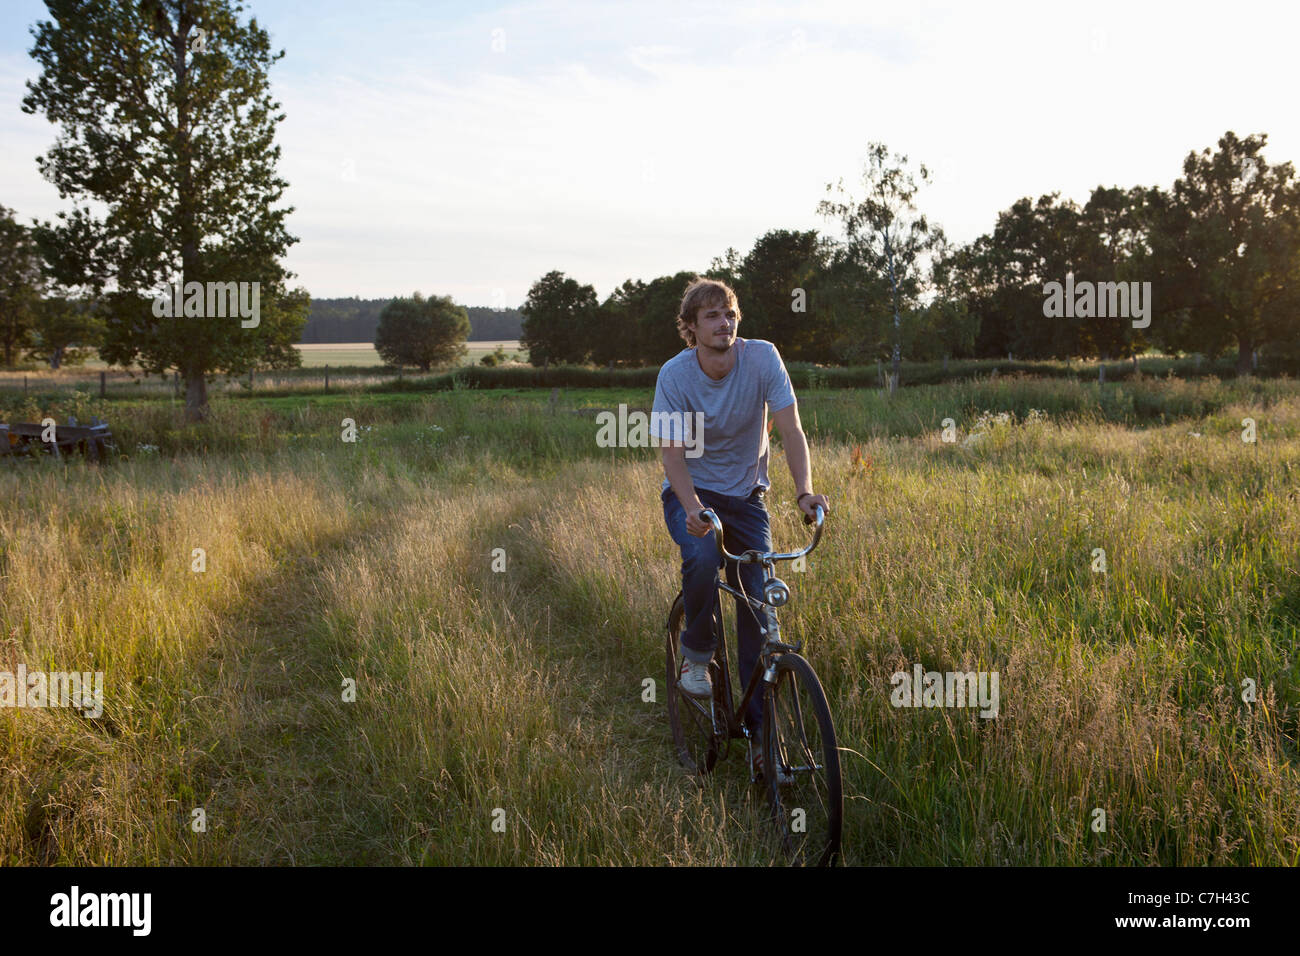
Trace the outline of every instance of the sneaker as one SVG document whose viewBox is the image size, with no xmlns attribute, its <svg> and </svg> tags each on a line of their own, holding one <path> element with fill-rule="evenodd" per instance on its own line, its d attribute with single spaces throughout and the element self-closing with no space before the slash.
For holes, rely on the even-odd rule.
<svg viewBox="0 0 1300 956">
<path fill-rule="evenodd" d="M 683 659 L 680 671 L 679 686 L 683 693 L 696 698 L 710 698 L 712 694 L 712 685 L 708 662 L 695 662 L 688 659 Z"/>
<path fill-rule="evenodd" d="M 764 769 L 764 758 L 761 751 L 755 751 L 752 761 L 752 770 L 754 778 L 761 783 L 765 780 Z M 794 777 L 789 771 L 783 768 L 779 768 L 778 773 L 778 786 L 788 786 L 794 783 Z"/>
</svg>

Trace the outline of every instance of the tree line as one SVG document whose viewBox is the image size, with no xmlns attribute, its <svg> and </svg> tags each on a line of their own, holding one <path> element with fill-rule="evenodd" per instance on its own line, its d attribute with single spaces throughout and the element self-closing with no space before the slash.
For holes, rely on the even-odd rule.
<svg viewBox="0 0 1300 956">
<path fill-rule="evenodd" d="M 0 362 L 11 368 L 21 359 L 40 361 L 55 369 L 67 364 L 81 364 L 106 342 L 108 315 L 105 300 L 84 295 L 57 295 L 57 287 L 46 280 L 53 265 L 45 259 L 35 231 L 16 221 L 13 210 L 0 206 Z M 311 298 L 300 341 L 304 343 L 376 342 L 384 309 L 401 297 L 373 299 L 349 298 Z M 468 341 L 517 340 L 522 332 L 522 315 L 518 310 L 473 306 L 465 308 L 469 324 Z M 416 355 L 421 343 L 412 343 Z"/>
<path fill-rule="evenodd" d="M 281 58 L 265 29 L 231 0 L 133 0 L 112 4 L 46 0 L 50 18 L 34 24 L 31 54 L 40 69 L 21 102 L 24 112 L 44 115 L 60 132 L 37 166 L 73 207 L 27 228 L 0 208 L 0 354 L 8 365 L 30 351 L 55 365 L 77 359 L 92 342 L 103 360 L 157 374 L 180 371 L 190 421 L 208 416 L 207 381 L 213 375 L 295 366 L 312 302 L 283 264 L 291 244 L 275 132 L 284 115 L 270 93 L 269 68 Z M 999 214 L 990 232 L 965 245 L 953 245 L 920 208 L 928 170 L 871 143 L 859 186 L 830 185 L 817 211 L 837 227 L 833 232 L 771 230 L 744 255 L 729 248 L 705 272 L 732 283 L 740 294 L 745 336 L 773 340 L 790 359 L 843 365 L 890 359 L 896 380 L 901 357 L 1122 357 L 1152 348 L 1217 356 L 1236 350 L 1238 371 L 1249 372 L 1255 354 L 1295 352 L 1300 337 L 1300 189 L 1291 163 L 1268 164 L 1263 134 L 1240 138 L 1228 131 L 1213 150 L 1192 151 L 1172 187 L 1097 187 L 1082 206 L 1055 194 L 1021 199 Z M 520 310 L 520 337 L 533 362 L 659 365 L 683 348 L 673 320 L 690 273 L 625 281 L 601 303 L 591 287 L 553 271 L 535 282 Z M 509 312 L 471 323 L 468 310 L 445 297 L 391 299 L 377 315 L 360 301 L 321 312 L 316 335 L 366 317 L 382 352 L 425 368 L 463 356 L 467 336 L 513 338 L 487 322 L 507 322 Z M 1099 313 L 1099 297 L 1074 299 L 1074 289 L 1137 284 L 1152 315 L 1141 324 Z M 253 321 L 231 317 L 220 305 L 223 287 L 255 289 Z M 1064 309 L 1048 305 L 1051 285 L 1071 290 Z"/>
<path fill-rule="evenodd" d="M 366 342 L 374 342 L 383 309 L 391 302 L 393 298 L 364 299 L 357 297 L 340 298 L 313 298 L 301 339 L 303 344 Z M 502 309 L 480 306 L 466 306 L 470 327 L 467 341 L 518 340 L 522 330 L 522 315 L 516 308 Z"/>
<path fill-rule="evenodd" d="M 1241 138 L 1229 130 L 1212 149 L 1189 152 L 1172 187 L 1096 187 L 1083 205 L 1055 194 L 1020 199 L 998 215 L 992 231 L 957 246 L 919 208 L 918 194 L 931 176 L 877 142 L 870 145 L 859 198 L 833 183 L 817 211 L 840 227 L 836 235 L 776 228 L 761 236 L 745 256 L 730 248 L 700 274 L 732 284 L 740 299 L 743 337 L 769 339 L 791 360 L 846 365 L 888 360 L 896 373 L 902 354 L 916 361 L 1013 356 L 1029 359 L 1124 358 L 1155 348 L 1173 354 L 1199 353 L 1215 358 L 1235 351 L 1238 374 L 1249 374 L 1259 351 L 1300 359 L 1300 186 L 1292 163 L 1270 164 L 1264 157 L 1265 133 Z M 523 341 L 532 364 L 565 363 L 633 366 L 661 364 L 685 347 L 673 324 L 683 290 L 697 272 L 626 281 L 600 302 L 593 288 L 554 270 L 535 282 L 523 307 Z"/>
</svg>

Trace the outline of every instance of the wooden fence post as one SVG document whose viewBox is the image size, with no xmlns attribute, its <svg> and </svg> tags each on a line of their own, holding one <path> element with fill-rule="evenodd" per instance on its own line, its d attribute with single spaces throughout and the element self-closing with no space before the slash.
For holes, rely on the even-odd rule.
<svg viewBox="0 0 1300 956">
<path fill-rule="evenodd" d="M 327 393 L 329 389 L 329 379 L 328 364 L 325 364 L 324 369 L 324 391 Z"/>
<path fill-rule="evenodd" d="M 101 370 L 99 374 L 100 382 L 100 399 L 106 398 L 106 372 Z"/>
</svg>

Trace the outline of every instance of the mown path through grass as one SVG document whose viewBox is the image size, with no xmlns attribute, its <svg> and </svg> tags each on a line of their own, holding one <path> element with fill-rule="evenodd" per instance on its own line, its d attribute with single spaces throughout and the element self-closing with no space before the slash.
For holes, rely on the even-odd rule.
<svg viewBox="0 0 1300 956">
<path fill-rule="evenodd" d="M 401 403 L 225 406 L 216 425 L 104 470 L 28 461 L 0 474 L 0 616 L 7 656 L 35 665 L 104 669 L 107 715 L 98 723 L 58 710 L 0 712 L 0 858 L 6 862 L 179 863 L 689 864 L 762 862 L 763 792 L 748 785 L 741 746 L 700 789 L 675 764 L 664 714 L 663 625 L 679 567 L 658 506 L 659 464 L 641 449 L 592 450 L 592 421 L 522 400 L 460 396 Z M 1103 420 L 990 424 L 978 442 L 949 444 L 895 416 L 901 436 L 814 439 L 818 484 L 837 504 L 830 530 L 782 616 L 827 685 L 845 753 L 847 861 L 859 863 L 1294 863 L 1300 853 L 1296 767 L 1300 402 L 1279 386 L 1273 396 L 1205 395 L 1221 406 L 1206 418 L 1138 429 Z M 913 666 L 1001 671 L 1003 700 L 995 722 L 957 711 L 896 710 L 889 703 L 891 673 Z M 804 540 L 778 446 L 772 460 L 774 538 L 791 547 Z M 845 428 L 862 416 L 840 395 L 808 399 Z M 159 410 L 141 408 L 123 435 L 173 427 Z M 1261 446 L 1243 446 L 1239 422 L 1247 414 L 1261 421 Z M 926 421 L 966 399 L 936 392 Z M 342 416 L 357 418 L 359 443 L 340 442 Z M 208 548 L 207 571 L 190 571 L 193 547 Z M 1240 701 L 1243 678 L 1258 684 L 1258 705 Z M 1088 826 L 1097 807 L 1109 814 L 1104 835 Z M 1110 561 L 1104 576 L 1089 566 L 1098 546 Z M 206 832 L 189 828 L 195 808 L 206 813 Z M 343 679 L 356 680 L 356 701 L 343 701 Z"/>
<path fill-rule="evenodd" d="M 487 521 L 471 498 L 432 513 L 427 489 L 364 505 L 331 537 L 290 548 L 229 614 L 226 628 L 241 638 L 200 665 L 198 712 L 178 730 L 189 750 L 204 753 L 181 787 L 207 815 L 207 833 L 185 833 L 169 862 L 288 864 L 763 862 L 764 849 L 751 833 L 765 822 L 763 794 L 743 777 L 743 746 L 702 791 L 679 770 L 668 747 L 662 700 L 662 660 L 585 606 L 583 588 L 557 587 L 556 536 L 569 526 L 564 516 L 544 510 L 567 482 L 519 489 L 509 510 L 494 509 Z M 421 565 L 432 574 L 418 595 L 401 587 Z M 660 684 L 656 703 L 643 701 L 642 673 Z M 663 609 L 655 605 L 641 623 L 658 636 Z M 492 572 L 492 551 L 500 547 L 513 574 Z M 341 699 L 345 675 L 357 681 L 356 702 Z M 444 546 L 421 540 L 419 529 L 432 531 Z M 504 833 L 491 827 L 497 810 Z"/>
</svg>

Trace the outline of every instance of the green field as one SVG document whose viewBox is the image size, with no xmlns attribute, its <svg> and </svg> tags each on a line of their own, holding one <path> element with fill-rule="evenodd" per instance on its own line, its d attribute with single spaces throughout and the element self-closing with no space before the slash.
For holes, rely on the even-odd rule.
<svg viewBox="0 0 1300 956">
<path fill-rule="evenodd" d="M 675 763 L 663 703 L 663 626 L 681 565 L 662 518 L 657 450 L 596 448 L 596 410 L 651 402 L 646 390 L 535 391 L 217 396 L 211 423 L 189 429 L 167 399 L 2 399 L 11 414 L 100 414 L 112 420 L 123 458 L 100 470 L 78 461 L 0 460 L 0 668 L 104 671 L 105 714 L 94 720 L 65 709 L 0 709 L 0 862 L 7 864 L 764 864 L 765 794 L 751 785 L 736 750 L 700 788 Z M 835 509 L 806 573 L 783 573 L 795 593 L 781 619 L 826 683 L 843 748 L 847 864 L 1294 865 L 1300 858 L 1300 789 L 1297 768 L 1300 587 L 1300 388 L 1294 381 L 1150 380 L 1106 385 L 1008 378 L 900 390 L 799 390 L 817 485 Z M 892 708 L 890 675 L 920 662 L 925 668 L 999 671 L 1001 712 L 991 721 L 962 710 Z M 777 546 L 805 541 L 776 433 L 769 504 Z M 644 678 L 661 682 L 657 703 L 642 701 Z M 342 419 L 356 420 L 358 441 L 341 441 Z M 1258 442 L 1241 441 L 1245 417 L 1256 421 Z M 1096 548 L 1106 550 L 1107 572 L 1092 571 Z M 192 571 L 194 548 L 205 549 L 206 571 Z M 1242 702 L 1244 680 L 1258 687 L 1255 703 Z M 951 417 L 957 441 L 943 441 L 942 420 Z M 506 572 L 491 570 L 496 548 L 504 549 Z"/>
</svg>

